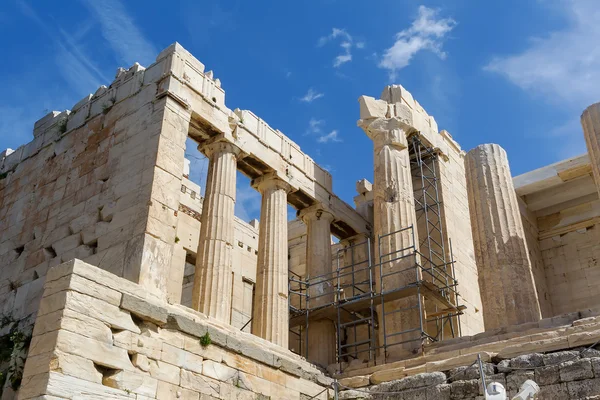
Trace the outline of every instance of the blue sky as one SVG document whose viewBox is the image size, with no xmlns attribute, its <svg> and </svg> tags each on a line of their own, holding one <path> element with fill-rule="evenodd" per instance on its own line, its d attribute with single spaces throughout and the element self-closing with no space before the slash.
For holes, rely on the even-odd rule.
<svg viewBox="0 0 600 400">
<path fill-rule="evenodd" d="M 249 109 L 286 134 L 334 176 L 334 191 L 350 204 L 355 193 L 354 182 L 364 177 L 372 180 L 372 143 L 356 125 L 359 95 L 378 96 L 386 84 L 399 83 L 406 87 L 431 115 L 467 150 L 481 143 L 498 143 L 508 151 L 514 176 L 586 151 L 578 116 L 586 106 L 600 100 L 600 23 L 600 11 L 595 0 L 422 0 L 366 1 L 352 0 L 259 1 L 172 1 L 76 0 L 61 3 L 26 0 L 5 0 L 0 10 L 0 33 L 4 38 L 0 68 L 0 86 L 5 94 L 0 98 L 0 149 L 15 148 L 31 140 L 33 123 L 49 111 L 67 109 L 100 85 L 111 83 L 118 66 L 128 67 L 137 61 L 146 66 L 152 63 L 159 51 L 177 40 L 220 78 L 229 108 Z M 237 214 L 245 220 L 259 215 L 260 198 L 243 178 L 239 182 Z M 197 175 L 203 167 L 194 148 L 189 149 Z"/>
</svg>

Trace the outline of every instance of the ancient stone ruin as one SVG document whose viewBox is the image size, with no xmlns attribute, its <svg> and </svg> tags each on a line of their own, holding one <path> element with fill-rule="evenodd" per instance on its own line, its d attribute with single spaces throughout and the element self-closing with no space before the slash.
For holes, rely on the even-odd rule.
<svg viewBox="0 0 600 400">
<path fill-rule="evenodd" d="M 0 399 L 388 399 L 468 400 L 484 398 L 482 379 L 501 383 L 513 397 L 528 378 L 540 385 L 539 399 L 591 399 L 600 397 L 600 210 L 600 104 L 590 106 L 581 117 L 588 153 L 513 178 L 505 151 L 496 144 L 483 144 L 466 153 L 401 85 L 387 86 L 379 98 L 361 96 L 358 125 L 374 143 L 374 181 L 358 181 L 354 207 L 344 202 L 333 191 L 331 176 L 292 141 L 250 111 L 227 108 L 221 82 L 178 43 L 161 52 L 153 65 L 119 69 L 114 81 L 63 112 L 52 112 L 34 124 L 32 142 L 0 154 Z M 234 216 L 237 171 L 250 178 L 252 187 L 262 195 L 260 221 L 245 222 Z M 190 138 L 210 161 L 203 198 L 200 187 L 189 179 L 189 164 L 184 155 Z M 288 222 L 288 204 L 297 210 L 296 219 Z"/>
</svg>

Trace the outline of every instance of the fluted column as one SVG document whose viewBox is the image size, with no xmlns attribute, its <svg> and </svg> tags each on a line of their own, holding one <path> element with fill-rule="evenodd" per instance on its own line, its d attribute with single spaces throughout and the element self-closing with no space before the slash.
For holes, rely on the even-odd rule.
<svg viewBox="0 0 600 400">
<path fill-rule="evenodd" d="M 541 319 L 541 313 L 519 208 L 506 153 L 498 144 L 483 144 L 468 152 L 465 160 L 468 196 L 474 243 L 482 300 L 485 329 L 489 330 L 505 326 L 537 321 Z"/>
<path fill-rule="evenodd" d="M 288 348 L 289 321 L 288 316 L 288 243 L 287 194 L 291 188 L 287 183 L 274 176 L 266 175 L 253 181 L 253 185 L 262 195 L 259 236 L 257 272 L 254 302 L 254 310 L 252 326 L 252 333 L 283 347 Z"/>
<path fill-rule="evenodd" d="M 319 205 L 315 205 L 301 211 L 300 216 L 307 226 L 306 259 L 306 275 L 311 281 L 309 289 L 309 307 L 312 308 L 334 302 L 334 292 L 331 247 L 331 233 L 330 226 L 334 216 Z M 335 362 L 336 336 L 336 329 L 332 320 L 309 320 L 308 331 L 308 360 L 325 368 Z"/>
<path fill-rule="evenodd" d="M 592 168 L 594 178 L 598 192 L 600 192 L 600 103 L 595 103 L 587 108 L 583 113 L 581 117 L 581 121 Z"/>
<path fill-rule="evenodd" d="M 376 263 L 381 262 L 381 269 L 375 268 L 375 281 L 379 291 L 388 291 L 416 283 L 421 271 L 416 268 L 416 255 L 398 259 L 411 253 L 412 249 L 402 252 L 398 251 L 414 245 L 418 249 L 418 242 L 414 239 L 417 235 L 416 217 L 407 136 L 414 128 L 397 118 L 376 118 L 359 121 L 359 125 L 374 142 L 374 230 Z M 419 307 L 419 300 L 415 295 L 407 298 L 385 303 L 385 314 L 398 310 L 405 310 L 385 317 L 380 306 L 378 310 L 380 346 L 386 345 L 387 357 L 402 357 L 409 353 L 416 353 L 421 349 L 420 332 L 422 311 Z M 406 330 L 415 330 L 401 335 L 389 336 Z M 395 273 L 383 278 L 383 285 L 380 276 Z M 388 337 L 384 340 L 384 332 Z M 412 226 L 414 230 L 406 229 Z M 405 343 L 393 345 L 400 342 Z"/>
<path fill-rule="evenodd" d="M 240 154 L 240 149 L 231 143 L 219 141 L 210 144 L 201 149 L 209 157 L 209 166 L 201 219 L 200 235 L 197 256 L 193 290 L 193 308 L 202 312 L 211 317 L 228 324 L 230 323 L 232 294 L 232 260 L 234 236 L 234 211 L 236 195 L 236 164 L 237 158 Z"/>
</svg>

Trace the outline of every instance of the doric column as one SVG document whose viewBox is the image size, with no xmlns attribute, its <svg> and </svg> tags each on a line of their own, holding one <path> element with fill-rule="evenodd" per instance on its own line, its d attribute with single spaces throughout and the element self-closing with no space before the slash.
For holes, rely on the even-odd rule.
<svg viewBox="0 0 600 400">
<path fill-rule="evenodd" d="M 600 103 L 596 103 L 588 107 L 583 113 L 581 117 L 581 122 L 583 129 L 594 178 L 597 189 L 600 193 Z"/>
<path fill-rule="evenodd" d="M 232 259 L 234 236 L 234 211 L 236 195 L 236 162 L 241 150 L 233 144 L 223 141 L 216 141 L 201 149 L 209 157 L 209 166 L 201 219 L 201 224 L 193 291 L 193 308 L 207 315 L 225 323 L 230 324 L 232 289 Z"/>
<path fill-rule="evenodd" d="M 519 208 L 506 153 L 501 147 L 495 144 L 483 144 L 466 153 L 466 173 L 469 205 L 474 243 L 483 307 L 483 315 L 486 330 L 541 320 L 541 313 Z"/>
<path fill-rule="evenodd" d="M 262 195 L 259 236 L 258 257 L 252 328 L 252 333 L 287 349 L 288 345 L 289 322 L 288 317 L 288 243 L 287 194 L 291 188 L 287 183 L 273 175 L 265 175 L 253 181 L 253 185 Z"/>
<path fill-rule="evenodd" d="M 334 288 L 331 248 L 331 234 L 330 225 L 335 217 L 318 204 L 302 210 L 299 215 L 307 226 L 306 257 L 306 276 L 310 279 L 308 307 L 312 308 L 334 302 Z M 334 323 L 330 320 L 308 320 L 308 360 L 325 368 L 335 362 L 336 332 Z"/>
<path fill-rule="evenodd" d="M 380 291 L 386 292 L 415 283 L 420 275 L 420 271 L 416 266 L 416 255 L 408 256 L 414 249 L 409 249 L 412 245 L 416 249 L 419 245 L 414 239 L 417 235 L 416 217 L 407 137 L 414 129 L 398 117 L 392 118 L 373 118 L 359 121 L 359 125 L 373 141 L 374 145 L 374 231 L 375 263 L 381 263 L 381 268 L 375 268 L 375 283 Z M 420 335 L 421 323 L 421 303 L 416 295 L 402 299 L 385 303 L 385 310 L 378 308 L 380 346 L 386 345 L 387 357 L 403 357 L 407 352 L 416 353 L 421 349 Z M 404 310 L 384 317 L 384 313 Z M 413 330 L 400 335 L 389 336 L 409 330 Z M 400 342 L 405 343 L 393 345 Z"/>
</svg>

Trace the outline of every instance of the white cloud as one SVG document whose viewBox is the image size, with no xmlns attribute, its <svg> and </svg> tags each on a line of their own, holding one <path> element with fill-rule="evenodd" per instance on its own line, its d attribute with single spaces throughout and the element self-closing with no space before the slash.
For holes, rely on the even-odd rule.
<svg viewBox="0 0 600 400">
<path fill-rule="evenodd" d="M 340 46 L 342 49 L 342 53 L 338 55 L 334 58 L 333 65 L 336 68 L 352 60 L 352 47 L 360 49 L 364 48 L 364 42 L 354 43 L 353 37 L 349 34 L 346 30 L 337 28 L 333 28 L 332 33 L 327 36 L 320 37 L 317 43 L 317 47 L 321 47 L 328 43 L 337 39 L 341 40 Z"/>
<path fill-rule="evenodd" d="M 309 121 L 309 126 L 307 129 L 306 134 L 316 134 L 321 133 L 322 129 L 322 125 L 323 126 L 325 122 L 324 120 L 320 120 L 313 118 L 312 117 Z"/>
<path fill-rule="evenodd" d="M 128 66 L 138 62 L 143 65 L 148 65 L 153 62 L 158 53 L 152 44 L 145 38 L 140 30 L 135 24 L 133 20 L 120 0 L 106 0 L 102 1 L 90 0 L 82 0 L 90 9 L 100 23 L 102 34 L 118 57 L 119 61 L 127 63 Z"/>
<path fill-rule="evenodd" d="M 560 13 L 567 18 L 568 28 L 553 32 L 543 37 L 530 38 L 529 46 L 521 53 L 494 58 L 484 69 L 501 75 L 524 90 L 545 96 L 548 101 L 564 104 L 565 102 L 581 110 L 588 105 L 599 100 L 600 94 L 600 49 L 597 44 L 600 33 L 600 9 L 596 0 L 560 1 L 551 4 L 562 8 Z"/>
<path fill-rule="evenodd" d="M 338 130 L 334 130 L 329 133 L 325 135 L 319 137 L 317 140 L 318 143 L 340 142 L 342 142 L 338 135 Z"/>
<path fill-rule="evenodd" d="M 409 65 L 414 55 L 423 50 L 431 51 L 443 59 L 447 56 L 442 47 L 448 33 L 456 26 L 456 21 L 451 18 L 439 18 L 439 10 L 426 7 L 427 6 L 419 6 L 418 13 L 410 28 L 403 30 L 396 34 L 396 41 L 392 46 L 385 51 L 379 63 L 379 67 L 389 70 L 391 79 L 394 79 L 397 71 Z"/>
<path fill-rule="evenodd" d="M 305 96 L 303 96 L 300 100 L 303 102 L 309 103 L 313 102 L 313 101 L 323 97 L 325 95 L 322 93 L 316 92 L 313 88 L 309 88 L 309 89 Z"/>
</svg>

